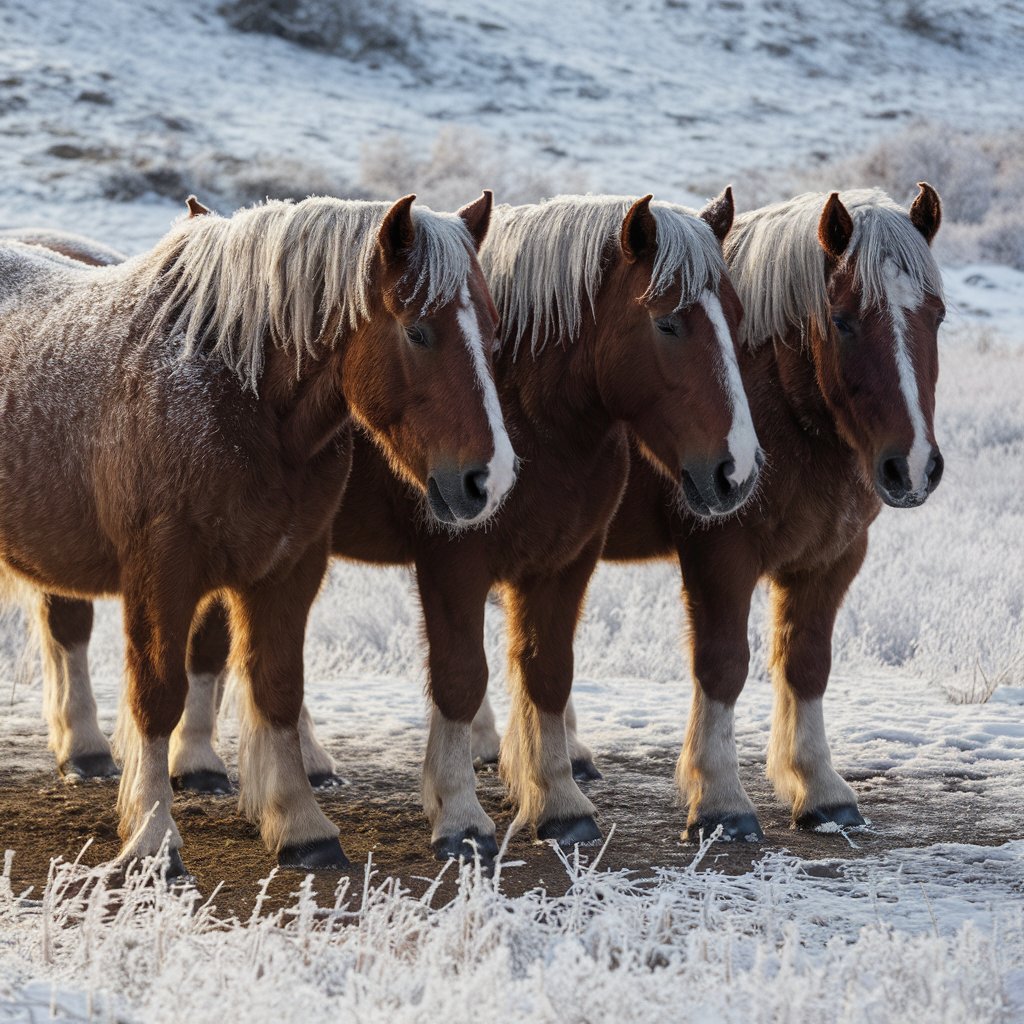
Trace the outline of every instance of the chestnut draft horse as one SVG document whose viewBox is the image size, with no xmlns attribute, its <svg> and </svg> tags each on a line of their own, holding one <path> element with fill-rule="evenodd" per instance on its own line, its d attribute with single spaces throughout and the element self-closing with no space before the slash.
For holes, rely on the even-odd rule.
<svg viewBox="0 0 1024 1024">
<path fill-rule="evenodd" d="M 223 218 L 206 214 L 180 221 L 152 252 L 113 267 L 93 268 L 17 241 L 0 244 L 0 571 L 38 593 L 48 670 L 66 678 L 83 652 L 51 626 L 50 613 L 73 597 L 123 595 L 128 708 L 122 717 L 124 769 L 119 798 L 123 861 L 155 853 L 168 835 L 172 873 L 184 872 L 171 806 L 168 748 L 188 691 L 186 648 L 196 612 L 215 595 L 230 609 L 233 667 L 245 687 L 240 801 L 283 866 L 344 866 L 337 828 L 320 811 L 303 769 L 297 725 L 302 702 L 302 647 L 307 613 L 325 572 L 331 526 L 351 463 L 351 421 L 359 423 L 404 481 L 443 496 L 449 526 L 481 522 L 497 508 L 514 479 L 514 456 L 503 424 L 484 338 L 494 332 L 495 314 L 475 253 L 489 226 L 490 193 L 455 216 L 412 208 L 412 195 L 392 205 L 313 198 L 297 204 L 272 202 Z M 61 716 L 83 710 L 67 687 L 50 696 L 58 758 L 71 761 L 78 753 L 60 730 Z"/>
<path fill-rule="evenodd" d="M 562 716 L 573 674 L 572 640 L 587 587 L 627 476 L 629 431 L 639 440 L 641 456 L 664 485 L 673 505 L 683 503 L 698 518 L 734 513 L 754 489 L 761 458 L 739 374 L 733 332 L 742 314 L 719 250 L 734 213 L 728 189 L 699 215 L 669 204 L 615 197 L 562 197 L 534 206 L 498 208 L 480 258 L 502 317 L 494 367 L 507 424 L 522 462 L 518 483 L 491 527 L 455 536 L 431 526 L 420 510 L 422 503 L 363 436 L 355 435 L 351 483 L 334 523 L 333 552 L 376 564 L 415 564 L 429 648 L 429 690 L 433 702 L 423 787 L 435 854 L 441 859 L 477 851 L 486 859 L 496 854 L 495 826 L 476 799 L 470 726 L 488 685 L 483 633 L 485 602 L 492 587 L 500 588 L 509 617 L 511 675 L 516 714 L 502 753 L 502 770 L 522 819 L 534 822 L 539 836 L 567 845 L 599 839 L 593 807 L 573 780 Z M 210 762 L 214 683 L 224 666 L 228 622 L 212 607 L 190 644 L 190 678 L 207 680 L 182 723 L 182 780 L 226 784 L 222 761 Z M 305 712 L 301 726 L 307 770 L 316 777 L 331 770 L 331 760 L 316 742 Z M 436 516 L 446 519 L 444 504 L 428 492 Z"/>
<path fill-rule="evenodd" d="M 626 493 L 611 526 L 603 557 L 612 561 L 678 557 L 689 623 L 694 690 L 676 781 L 688 807 L 687 834 L 694 838 L 721 825 L 725 838 L 763 838 L 754 808 L 740 781 L 732 712 L 747 677 L 749 657 L 747 626 L 752 594 L 759 580 L 769 580 L 773 610 L 771 666 L 775 698 L 767 771 L 780 797 L 790 805 L 796 827 L 862 826 L 855 793 L 833 768 L 824 726 L 823 700 L 831 665 L 831 638 L 837 611 L 866 554 L 869 528 L 884 503 L 900 509 L 921 505 L 939 483 L 944 466 L 932 429 L 938 365 L 937 336 L 944 313 L 940 273 L 929 248 L 941 222 L 941 205 L 936 191 L 923 182 L 908 214 L 877 189 L 806 196 L 739 216 L 724 246 L 727 264 L 744 308 L 741 367 L 759 437 L 768 457 L 757 496 L 739 515 L 714 523 L 697 520 L 671 501 L 672 491 L 634 450 Z M 478 752 L 485 755 L 497 747 L 490 708 L 482 708 Z M 566 712 L 570 750 L 586 772 L 590 753 L 577 741 L 571 702 Z"/>
</svg>

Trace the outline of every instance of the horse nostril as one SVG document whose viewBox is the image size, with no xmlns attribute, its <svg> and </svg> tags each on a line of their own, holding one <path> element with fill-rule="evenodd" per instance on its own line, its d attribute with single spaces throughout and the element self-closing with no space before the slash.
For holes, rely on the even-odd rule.
<svg viewBox="0 0 1024 1024">
<path fill-rule="evenodd" d="M 465 472 L 463 482 L 466 494 L 470 499 L 475 501 L 486 502 L 488 496 L 487 485 L 489 474 L 488 469 L 472 469 Z"/>
<path fill-rule="evenodd" d="M 716 468 L 713 475 L 714 487 L 719 498 L 724 499 L 729 497 L 735 486 L 730 479 L 731 474 L 735 473 L 735 464 L 733 459 L 729 458 L 720 463 Z"/>
<path fill-rule="evenodd" d="M 926 475 L 929 493 L 937 487 L 942 477 L 944 469 L 944 460 L 938 449 L 934 449 L 926 469 Z"/>
<path fill-rule="evenodd" d="M 909 492 L 912 488 L 907 459 L 901 456 L 893 456 L 884 460 L 880 468 L 880 475 L 882 484 L 889 493 L 896 494 Z"/>
</svg>

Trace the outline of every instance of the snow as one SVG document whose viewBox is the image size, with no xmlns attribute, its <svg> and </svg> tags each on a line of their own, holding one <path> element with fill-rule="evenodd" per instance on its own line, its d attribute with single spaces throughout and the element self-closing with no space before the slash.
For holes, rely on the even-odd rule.
<svg viewBox="0 0 1024 1024">
<path fill-rule="evenodd" d="M 152 246 L 193 190 L 225 210 L 263 195 L 396 194 L 413 189 L 440 208 L 454 208 L 493 184 L 500 202 L 584 187 L 695 203 L 732 180 L 742 209 L 781 187 L 819 186 L 880 139 L 897 152 L 907 126 L 944 142 L 944 125 L 1020 140 L 1024 19 L 1015 3 L 989 4 L 983 18 L 951 0 L 829 5 L 722 0 L 573 3 L 424 0 L 407 60 L 345 60 L 270 37 L 229 31 L 212 0 L 166 3 L 113 0 L 87 10 L 73 0 L 10 0 L 0 11 L 1 222 L 75 230 L 131 252 Z M 948 844 L 923 820 L 924 846 L 847 861 L 838 836 L 834 861 L 801 862 L 775 847 L 745 876 L 719 874 L 712 850 L 687 871 L 663 871 L 653 881 L 565 866 L 575 882 L 567 896 L 511 895 L 467 876 L 458 899 L 432 910 L 380 874 L 352 880 L 361 910 L 319 917 L 300 890 L 293 913 L 234 923 L 151 888 L 119 893 L 106 916 L 102 884 L 86 908 L 57 899 L 72 868 L 59 868 L 39 906 L 0 888 L 0 1020 L 74 1020 L 300 1020 L 344 1014 L 359 1020 L 487 1017 L 511 1021 L 649 1019 L 1010 1021 L 1024 1017 L 1024 838 L 996 847 Z M 921 510 L 885 510 L 872 530 L 871 551 L 838 620 L 825 718 L 837 768 L 853 783 L 915 793 L 923 805 L 966 800 L 978 835 L 1024 831 L 1024 267 L 969 260 L 944 266 L 949 314 L 942 336 L 936 431 L 947 463 L 943 484 Z M 419 615 L 408 572 L 336 564 L 313 613 L 308 649 L 308 704 L 338 763 L 410 767 L 422 756 L 425 738 Z M 598 569 L 576 644 L 580 736 L 606 764 L 618 755 L 674 757 L 684 734 L 689 696 L 677 568 L 669 564 Z M 37 674 L 16 612 L 0 623 L 0 683 L 11 698 L 0 720 L 0 765 L 49 771 Z M 765 664 L 765 598 L 758 593 L 751 624 L 752 673 L 736 712 L 742 763 L 764 763 L 771 699 Z M 102 602 L 90 654 L 102 725 L 112 729 L 122 668 L 119 607 Z M 970 187 L 996 187 L 966 159 L 916 170 L 908 143 L 907 195 L 919 176 L 961 190 L 949 213 L 962 237 L 971 230 Z M 504 714 L 502 613 L 487 609 L 487 648 L 500 727 Z M 1024 199 L 1020 162 L 999 173 L 999 195 Z M 871 827 L 900 846 L 902 824 L 878 814 Z M 644 780 L 670 805 L 674 790 L 669 775 Z M 227 723 L 223 744 L 233 765 L 234 725 Z M 0 833 L 0 847 L 18 848 L 18 837 Z"/>
</svg>

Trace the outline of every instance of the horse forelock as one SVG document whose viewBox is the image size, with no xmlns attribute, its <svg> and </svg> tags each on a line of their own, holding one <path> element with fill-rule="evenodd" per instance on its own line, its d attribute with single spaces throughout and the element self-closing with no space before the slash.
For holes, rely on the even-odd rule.
<svg viewBox="0 0 1024 1024">
<path fill-rule="evenodd" d="M 731 278 L 745 309 L 740 342 L 751 349 L 796 330 L 806 339 L 811 328 L 827 331 L 829 307 L 824 254 L 818 239 L 818 224 L 828 193 L 807 193 L 796 198 L 739 215 L 723 247 Z M 918 305 L 926 294 L 942 297 L 941 273 L 924 238 L 912 223 L 907 212 L 880 189 L 858 189 L 839 194 L 855 225 L 851 240 L 835 272 L 851 271 L 864 308 L 889 303 L 893 279 L 897 274 L 908 308 L 916 295 Z"/>
<path fill-rule="evenodd" d="M 272 201 L 240 211 L 229 218 L 212 215 L 182 220 L 156 248 L 150 261 L 150 285 L 165 293 L 152 330 L 178 335 L 186 356 L 201 351 L 220 357 L 255 393 L 262 375 L 267 340 L 295 356 L 298 373 L 305 356 L 314 356 L 331 347 L 372 315 L 378 231 L 391 204 L 313 197 L 298 203 Z M 421 313 L 456 300 L 472 269 L 474 248 L 467 227 L 458 215 L 437 213 L 425 207 L 413 207 L 415 237 L 400 284 L 403 301 L 416 301 Z"/>
<path fill-rule="evenodd" d="M 574 341 L 582 329 L 585 304 L 596 315 L 596 303 L 612 251 L 618 246 L 623 220 L 636 199 L 626 196 L 559 196 L 534 205 L 498 206 L 493 210 L 490 229 L 479 256 L 501 321 L 500 345 L 512 344 L 515 355 L 526 338 L 535 357 L 551 341 L 562 343 Z M 657 245 L 649 286 L 640 299 L 645 303 L 679 287 L 678 309 L 694 303 L 707 289 L 717 292 L 725 266 L 718 243 L 708 225 L 692 210 L 662 202 L 653 202 L 650 208 L 657 224 Z"/>
</svg>

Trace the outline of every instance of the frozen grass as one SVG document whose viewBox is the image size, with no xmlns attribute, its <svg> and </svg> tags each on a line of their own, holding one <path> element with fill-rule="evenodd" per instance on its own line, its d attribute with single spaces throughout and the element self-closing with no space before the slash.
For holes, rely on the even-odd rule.
<svg viewBox="0 0 1024 1024">
<path fill-rule="evenodd" d="M 564 862 L 571 885 L 565 897 L 535 891 L 514 899 L 469 867 L 463 868 L 454 900 L 438 906 L 432 889 L 413 899 L 396 879 L 379 879 L 369 864 L 362 881 L 342 880 L 330 909 L 319 908 L 307 882 L 298 882 L 293 907 L 269 913 L 257 908 L 249 921 L 224 920 L 193 893 L 173 894 L 152 883 L 154 865 L 121 885 L 99 871 L 58 864 L 38 902 L 22 899 L 0 878 L 0 995 L 0 1020 L 126 1020 L 207 1022 L 337 1020 L 402 1022 L 483 1019 L 510 1023 L 629 1021 L 642 1006 L 644 1019 L 786 1024 L 811 1020 L 894 1022 L 1012 1022 L 1024 1008 L 1024 909 L 1012 896 L 1024 876 L 1024 841 L 993 849 L 952 845 L 857 862 L 803 864 L 782 855 L 767 856 L 752 873 L 731 878 L 706 867 L 707 846 L 691 867 L 644 880 Z"/>
</svg>

